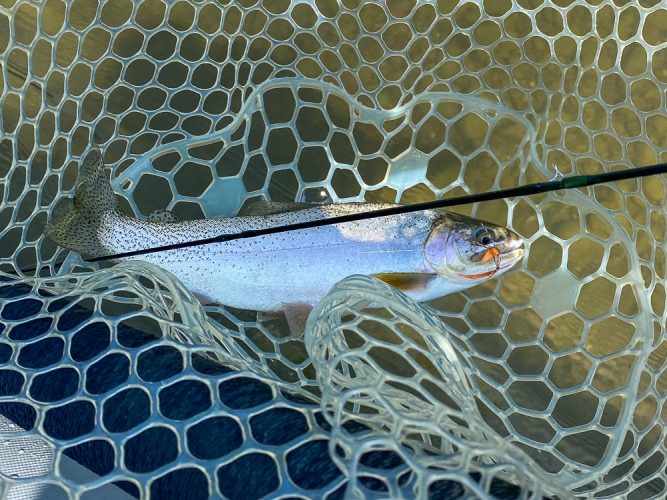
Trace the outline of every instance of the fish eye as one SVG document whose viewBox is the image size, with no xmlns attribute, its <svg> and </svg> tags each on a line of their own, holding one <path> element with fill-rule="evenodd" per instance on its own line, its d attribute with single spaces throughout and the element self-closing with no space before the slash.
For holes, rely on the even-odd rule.
<svg viewBox="0 0 667 500">
<path fill-rule="evenodd" d="M 484 246 L 491 245 L 495 240 L 495 234 L 490 230 L 486 228 L 479 228 L 473 235 L 474 240 L 478 243 Z"/>
</svg>

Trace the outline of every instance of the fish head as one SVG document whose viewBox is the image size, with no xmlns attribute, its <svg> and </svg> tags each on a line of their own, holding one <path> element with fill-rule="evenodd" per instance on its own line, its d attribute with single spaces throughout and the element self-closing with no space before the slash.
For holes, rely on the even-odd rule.
<svg viewBox="0 0 667 500">
<path fill-rule="evenodd" d="M 513 267 L 524 255 L 524 241 L 518 234 L 505 227 L 457 214 L 441 212 L 436 218 L 424 245 L 424 257 L 428 266 L 441 277 L 456 283 L 463 289 L 504 273 Z"/>
</svg>

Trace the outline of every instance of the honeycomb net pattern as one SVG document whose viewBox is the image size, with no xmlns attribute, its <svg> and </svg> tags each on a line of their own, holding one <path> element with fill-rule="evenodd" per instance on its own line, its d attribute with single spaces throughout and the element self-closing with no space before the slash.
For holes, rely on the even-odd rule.
<svg viewBox="0 0 667 500">
<path fill-rule="evenodd" d="M 667 10 L 657 1 L 590 3 L 566 1 L 389 2 L 250 0 L 236 2 L 0 1 L 0 271 L 11 275 L 36 265 L 39 273 L 23 273 L 2 292 L 4 415 L 12 415 L 29 434 L 54 452 L 49 478 L 18 478 L 2 470 L 6 487 L 29 488 L 35 482 L 78 496 L 114 482 L 131 495 L 154 496 L 187 478 L 207 495 L 236 496 L 230 478 L 255 467 L 276 479 L 256 494 L 339 494 L 343 487 L 362 495 L 457 492 L 462 496 L 497 492 L 499 479 L 519 486 L 517 495 L 660 497 L 666 489 L 664 419 L 667 349 L 665 329 L 665 182 L 658 177 L 459 208 L 511 228 L 526 238 L 526 257 L 517 270 L 472 289 L 419 306 L 376 283 L 354 278 L 331 293 L 314 312 L 304 342 L 289 338 L 284 319 L 262 320 L 255 312 L 200 305 L 170 277 L 152 268 L 126 264 L 91 275 L 66 274 L 89 267 L 42 238 L 42 229 L 60 197 L 72 193 L 79 162 L 94 142 L 102 145 L 123 210 L 140 217 L 166 207 L 183 219 L 236 214 L 253 200 L 415 202 L 520 185 L 561 174 L 599 172 L 667 160 Z M 214 457 L 198 456 L 187 432 L 206 419 L 226 419 L 210 427 L 240 426 L 240 444 Z M 142 356 L 157 367 L 175 351 L 183 368 L 164 377 L 202 405 L 173 411 L 167 391 L 141 375 Z M 255 437 L 251 413 L 284 410 L 284 427 L 301 418 L 303 432 L 277 447 Z M 255 398 L 252 412 L 237 411 L 220 385 L 238 378 L 269 389 L 271 399 Z M 86 452 L 106 456 L 108 467 L 94 470 L 98 477 L 76 482 L 59 469 L 63 454 L 85 462 Z M 105 408 L 121 407 L 134 397 L 148 408 L 130 429 L 110 430 L 105 422 Z M 91 314 L 68 329 L 57 327 L 61 297 L 76 297 Z M 127 446 L 144 451 L 161 438 L 175 445 L 148 464 L 126 464 Z M 76 337 L 109 340 L 87 358 L 75 358 Z M 63 381 L 56 396 L 44 384 L 46 374 Z M 301 444 L 321 453 L 290 460 Z M 73 411 L 90 419 L 63 429 Z M 329 472 L 303 472 L 309 460 Z M 48 352 L 49 365 L 30 365 Z M 318 404 L 294 401 L 295 391 Z"/>
<path fill-rule="evenodd" d="M 108 493 L 123 498 L 207 498 L 221 495 L 232 498 L 273 496 L 301 490 L 320 497 L 336 492 L 345 478 L 328 457 L 328 425 L 315 401 L 286 394 L 269 380 L 261 381 L 254 372 L 241 369 L 235 360 L 209 343 L 213 330 L 201 309 L 192 309 L 190 293 L 159 269 L 133 262 L 91 275 L 49 279 L 31 284 L 12 282 L 0 288 L 3 299 L 3 368 L 0 373 L 3 400 L 1 410 L 20 429 L 2 432 L 8 443 L 32 437 L 21 449 L 27 454 L 46 448 L 49 452 L 38 456 L 42 471 L 33 465 L 22 469 L 4 459 L 0 465 L 6 497 L 19 499 L 37 485 L 44 498 L 76 497 L 93 499 Z M 90 470 L 87 476 L 71 465 L 74 460 Z M 319 460 L 316 470 L 311 466 L 313 459 Z"/>
</svg>

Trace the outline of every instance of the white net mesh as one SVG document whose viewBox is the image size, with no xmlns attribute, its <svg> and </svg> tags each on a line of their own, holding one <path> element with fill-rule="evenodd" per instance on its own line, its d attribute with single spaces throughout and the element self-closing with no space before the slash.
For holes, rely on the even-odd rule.
<svg viewBox="0 0 667 500">
<path fill-rule="evenodd" d="M 146 264 L 126 264 L 88 274 L 66 274 L 88 268 L 72 254 L 60 268 L 64 253 L 42 237 L 42 229 L 60 196 L 71 195 L 79 162 L 93 143 L 100 143 L 125 211 L 140 217 L 165 207 L 183 219 L 232 215 L 253 199 L 414 202 L 519 185 L 565 173 L 591 173 L 667 160 L 667 9 L 657 1 L 590 3 L 566 1 L 389 2 L 252 0 L 234 2 L 0 1 L 0 271 L 14 276 L 18 269 L 39 268 L 1 286 L 0 412 L 11 422 L 1 428 L 4 439 L 42 459 L 39 475 L 17 473 L 14 461 L 0 461 L 5 494 L 25 498 L 39 486 L 53 496 L 107 494 L 161 497 L 168 491 L 202 496 L 357 495 L 369 496 L 542 496 L 663 497 L 666 486 L 663 408 L 665 401 L 665 182 L 659 177 L 460 208 L 474 215 L 509 227 L 526 238 L 526 258 L 514 271 L 468 291 L 418 306 L 376 281 L 355 277 L 340 284 L 314 310 L 304 342 L 290 338 L 283 320 L 259 321 L 255 312 L 200 304 L 170 276 Z"/>
</svg>

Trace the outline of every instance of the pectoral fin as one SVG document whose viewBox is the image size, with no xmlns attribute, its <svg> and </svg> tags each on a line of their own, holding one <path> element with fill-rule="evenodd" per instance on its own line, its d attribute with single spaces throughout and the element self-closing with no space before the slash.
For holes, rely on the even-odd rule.
<svg viewBox="0 0 667 500">
<path fill-rule="evenodd" d="M 313 308 L 311 305 L 303 303 L 282 303 L 283 308 L 290 331 L 290 335 L 292 339 L 298 339 L 302 337 L 305 331 L 305 328 L 308 317 Z"/>
<path fill-rule="evenodd" d="M 380 273 L 378 274 L 373 274 L 372 276 L 404 292 L 415 292 L 423 290 L 427 288 L 430 282 L 437 278 L 437 275 L 433 273 Z"/>
</svg>

